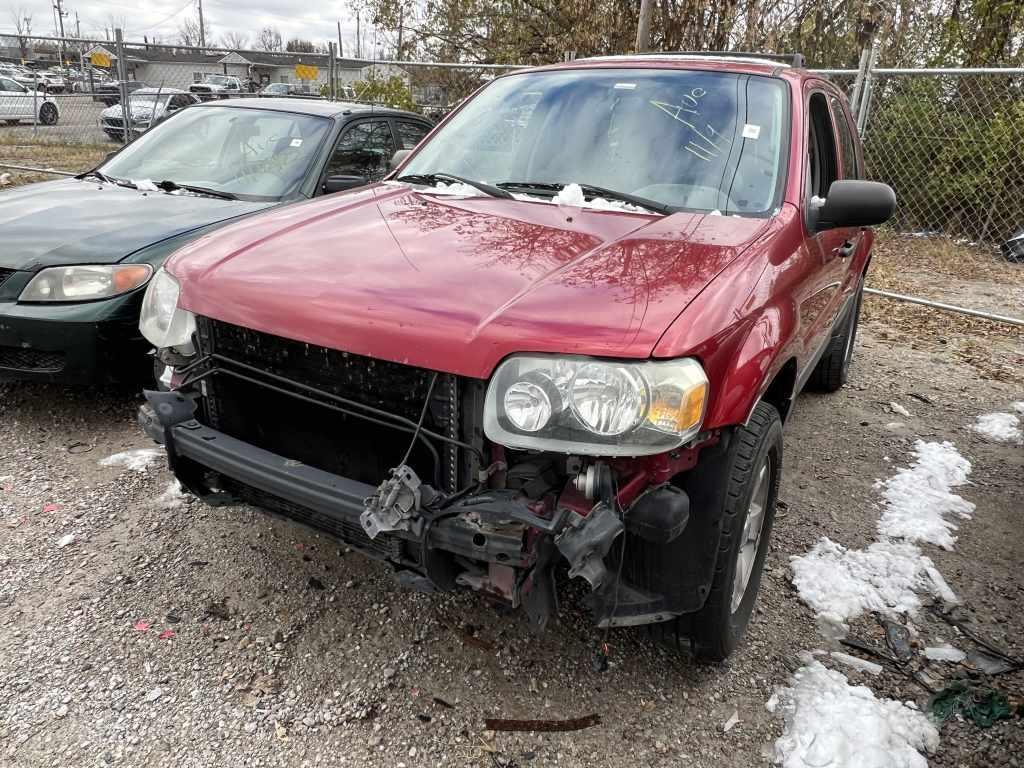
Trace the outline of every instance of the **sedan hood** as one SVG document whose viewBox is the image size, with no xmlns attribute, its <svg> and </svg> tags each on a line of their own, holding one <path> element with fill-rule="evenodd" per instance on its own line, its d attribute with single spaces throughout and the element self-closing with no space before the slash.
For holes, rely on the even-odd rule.
<svg viewBox="0 0 1024 768">
<path fill-rule="evenodd" d="M 220 231 L 179 251 L 167 266 L 182 282 L 181 305 L 198 314 L 315 345 L 485 379 L 502 358 L 514 352 L 542 352 L 646 358 L 666 328 L 701 290 L 766 228 L 768 220 L 685 213 L 662 217 L 482 197 L 452 198 L 414 192 L 401 185 L 386 185 L 284 208 Z"/>
<path fill-rule="evenodd" d="M 30 185 L 0 194 L 0 229 L 3 245 L 0 249 L 0 268 L 33 271 L 43 267 L 85 263 L 106 264 L 118 262 L 137 250 L 189 231 L 261 209 L 271 204 L 224 200 L 218 198 L 150 192 L 91 181 L 68 179 Z"/>
</svg>

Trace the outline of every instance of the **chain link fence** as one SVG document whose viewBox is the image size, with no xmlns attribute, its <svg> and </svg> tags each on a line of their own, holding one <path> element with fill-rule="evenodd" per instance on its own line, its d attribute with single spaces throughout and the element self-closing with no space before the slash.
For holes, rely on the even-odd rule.
<svg viewBox="0 0 1024 768">
<path fill-rule="evenodd" d="M 489 80 L 517 67 L 460 63 L 369 61 L 336 56 L 333 47 L 326 53 L 292 53 L 160 45 L 144 42 L 0 36 L 0 144 L 84 144 L 111 149 L 135 137 L 169 112 L 192 101 L 268 95 L 377 103 L 410 108 L 438 120 Z M 821 70 L 851 96 L 864 142 L 868 176 L 894 186 L 900 202 L 892 227 L 903 232 L 938 234 L 998 245 L 1024 225 L 1024 69 L 988 70 L 895 70 L 874 68 L 867 52 L 859 70 Z"/>
</svg>

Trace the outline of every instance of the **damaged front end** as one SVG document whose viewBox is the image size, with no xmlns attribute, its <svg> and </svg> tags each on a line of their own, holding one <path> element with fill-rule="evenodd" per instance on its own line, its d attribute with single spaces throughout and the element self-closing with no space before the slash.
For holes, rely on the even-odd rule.
<svg viewBox="0 0 1024 768">
<path fill-rule="evenodd" d="M 401 584 L 419 590 L 470 588 L 513 608 L 524 607 L 533 624 L 542 629 L 557 611 L 555 572 L 561 565 L 589 586 L 591 606 L 599 627 L 661 622 L 701 608 L 715 567 L 717 519 L 691 507 L 691 496 L 672 480 L 695 466 L 702 450 L 714 451 L 725 435 L 701 433 L 682 447 L 652 455 L 605 457 L 503 446 L 486 439 L 484 406 L 489 382 L 409 367 L 308 345 L 201 317 L 196 323 L 196 355 L 185 366 L 178 359 L 171 392 L 148 392 L 138 418 L 148 434 L 166 447 L 171 469 L 187 489 L 212 505 L 243 501 L 334 535 L 362 553 L 391 564 Z"/>
</svg>

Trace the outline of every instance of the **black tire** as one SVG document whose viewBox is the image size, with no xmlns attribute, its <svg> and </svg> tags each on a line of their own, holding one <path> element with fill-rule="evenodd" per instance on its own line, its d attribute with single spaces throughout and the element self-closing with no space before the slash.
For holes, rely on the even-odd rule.
<svg viewBox="0 0 1024 768">
<path fill-rule="evenodd" d="M 757 596 L 774 518 L 782 460 L 782 422 L 778 411 L 772 405 L 762 402 L 757 405 L 746 426 L 737 427 L 727 451 L 708 466 L 700 464 L 690 472 L 695 481 L 707 489 L 717 484 L 725 493 L 700 493 L 703 498 L 718 498 L 724 506 L 718 543 L 718 553 L 710 590 L 703 607 L 698 611 L 649 628 L 655 638 L 670 647 L 680 648 L 683 637 L 688 635 L 690 648 L 699 661 L 720 662 L 726 659 L 739 645 L 750 619 Z M 734 609 L 735 583 L 740 551 L 749 538 L 746 524 L 762 469 L 767 487 L 761 502 L 761 522 L 757 539 L 747 551 L 752 553 L 752 563 Z"/>
<path fill-rule="evenodd" d="M 39 119 L 42 124 L 47 125 L 55 125 L 58 120 L 58 112 L 56 107 L 53 104 L 45 103 L 40 106 L 39 113 Z"/>
<path fill-rule="evenodd" d="M 813 370 L 807 382 L 807 387 L 816 391 L 830 393 L 837 391 L 847 382 L 855 345 L 856 333 L 859 323 L 859 317 L 863 294 L 863 277 L 858 284 L 857 292 L 845 317 L 834 329 L 825 352 Z"/>
</svg>

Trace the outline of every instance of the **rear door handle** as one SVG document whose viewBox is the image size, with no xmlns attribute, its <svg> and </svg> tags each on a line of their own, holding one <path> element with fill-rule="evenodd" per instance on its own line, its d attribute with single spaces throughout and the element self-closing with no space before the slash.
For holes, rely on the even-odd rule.
<svg viewBox="0 0 1024 768">
<path fill-rule="evenodd" d="M 857 246 L 857 241 L 847 240 L 840 246 L 833 249 L 833 253 L 842 258 L 848 258 L 855 253 Z"/>
</svg>

